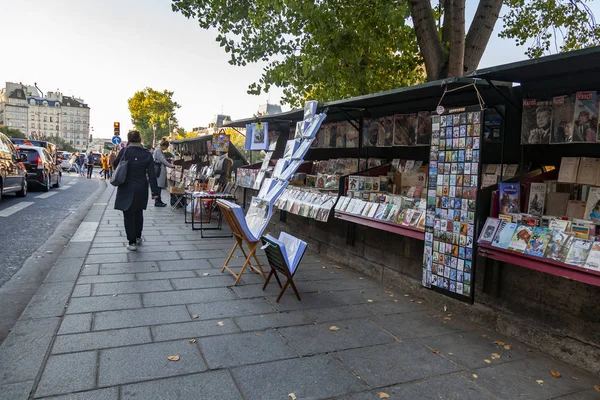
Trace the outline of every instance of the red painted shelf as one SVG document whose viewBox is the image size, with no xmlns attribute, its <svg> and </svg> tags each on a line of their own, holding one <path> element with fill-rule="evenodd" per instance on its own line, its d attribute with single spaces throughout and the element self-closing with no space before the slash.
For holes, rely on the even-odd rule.
<svg viewBox="0 0 600 400">
<path fill-rule="evenodd" d="M 479 244 L 478 249 L 479 255 L 489 258 L 527 268 L 581 282 L 596 286 L 600 286 L 600 271 L 595 271 L 567 264 L 549 259 L 532 256 L 521 253 L 503 249 L 497 248 L 487 244 Z"/>
<path fill-rule="evenodd" d="M 390 222 L 377 220 L 343 212 L 336 211 L 334 216 L 339 219 L 381 230 L 417 239 L 424 240 L 425 232 L 416 228 L 404 226 Z"/>
</svg>

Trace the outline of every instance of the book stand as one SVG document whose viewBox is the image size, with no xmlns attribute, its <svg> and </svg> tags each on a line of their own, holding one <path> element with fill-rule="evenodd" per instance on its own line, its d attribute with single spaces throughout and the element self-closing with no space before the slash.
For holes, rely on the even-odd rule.
<svg viewBox="0 0 600 400">
<path fill-rule="evenodd" d="M 223 216 L 230 227 L 234 238 L 237 240 L 224 263 L 221 272 L 228 271 L 232 276 L 236 278 L 234 285 L 237 285 L 243 274 L 248 266 L 255 272 L 259 274 L 266 279 L 265 274 L 259 261 L 256 255 L 256 251 L 260 244 L 260 240 L 254 242 L 248 239 L 233 212 L 229 206 L 217 200 L 217 203 Z M 239 247 L 245 257 L 245 261 L 239 273 L 237 275 L 228 265 L 235 251 Z M 247 254 L 243 246 L 245 242 L 249 250 Z M 253 257 L 256 262 L 256 266 L 252 264 L 251 259 Z"/>
<path fill-rule="evenodd" d="M 294 270 L 294 273 L 290 273 L 287 263 L 282 254 L 279 245 L 270 240 L 264 236 L 262 238 L 263 247 L 265 251 L 271 270 L 263 287 L 263 291 L 265 290 L 272 276 L 274 275 L 281 290 L 279 295 L 276 300 L 277 304 L 288 287 L 288 285 L 291 286 L 298 300 L 301 301 L 299 293 L 293 281 L 293 277 L 297 269 Z M 282 286 L 277 272 L 279 272 L 287 278 L 287 282 Z M 298 264 L 300 264 L 301 258 Z"/>
</svg>

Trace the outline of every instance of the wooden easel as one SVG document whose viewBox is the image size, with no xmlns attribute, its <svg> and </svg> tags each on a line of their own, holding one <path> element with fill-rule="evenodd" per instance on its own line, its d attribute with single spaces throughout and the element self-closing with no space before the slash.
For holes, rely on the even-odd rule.
<svg viewBox="0 0 600 400">
<path fill-rule="evenodd" d="M 294 283 L 293 278 L 297 268 L 294 271 L 294 273 L 290 273 L 286 260 L 285 261 L 279 245 L 264 236 L 262 238 L 263 247 L 265 251 L 271 270 L 263 287 L 263 291 L 265 290 L 272 276 L 274 275 L 281 290 L 279 295 L 276 300 L 277 304 L 288 287 L 288 285 L 291 286 L 298 300 L 301 301 L 299 293 Z M 278 271 L 288 279 L 282 287 L 282 285 L 278 275 Z"/>
<path fill-rule="evenodd" d="M 221 210 L 223 216 L 232 230 L 232 233 L 236 241 L 220 272 L 227 271 L 236 278 L 234 285 L 237 285 L 243 274 L 248 266 L 255 272 L 266 278 L 265 274 L 259 261 L 256 255 L 256 251 L 260 244 L 260 240 L 253 242 L 248 239 L 240 225 L 231 208 L 221 201 L 217 200 L 217 203 Z M 227 265 L 233 256 L 235 251 L 239 247 L 245 257 L 245 261 L 238 275 Z M 245 242 L 249 250 L 247 254 L 243 246 Z M 251 257 L 256 261 L 256 266 L 251 263 Z"/>
</svg>

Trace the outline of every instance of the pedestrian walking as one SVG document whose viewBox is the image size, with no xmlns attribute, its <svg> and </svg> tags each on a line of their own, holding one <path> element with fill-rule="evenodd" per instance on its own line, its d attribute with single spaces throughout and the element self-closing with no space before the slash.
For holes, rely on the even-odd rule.
<svg viewBox="0 0 600 400">
<path fill-rule="evenodd" d="M 77 153 L 73 153 L 70 158 L 69 161 L 70 165 L 74 168 L 77 174 L 79 174 L 79 168 L 77 162 L 78 155 Z"/>
<path fill-rule="evenodd" d="M 85 155 L 80 153 L 79 154 L 77 158 L 78 171 L 80 176 L 83 177 L 84 175 L 84 167 L 86 159 Z"/>
<path fill-rule="evenodd" d="M 175 166 L 167 161 L 164 155 L 164 151 L 168 150 L 169 144 L 168 140 L 163 140 L 158 148 L 154 152 L 154 157 L 156 172 L 158 187 L 159 188 L 157 194 L 158 196 L 155 202 L 155 207 L 165 207 L 167 204 L 162 201 L 161 196 L 161 188 L 168 188 L 167 178 L 167 174 L 166 167 L 175 168 Z"/>
<path fill-rule="evenodd" d="M 117 155 L 117 153 L 114 149 L 110 151 L 109 158 L 109 178 L 112 178 L 112 175 L 114 171 L 115 165 L 114 167 L 114 162 L 115 162 Z"/>
<path fill-rule="evenodd" d="M 118 186 L 115 202 L 115 209 L 123 211 L 124 219 L 124 223 L 128 244 L 127 249 L 131 251 L 136 251 L 141 242 L 143 226 L 143 210 L 147 209 L 148 197 L 148 185 L 150 185 L 153 200 L 157 198 L 158 189 L 155 172 L 153 157 L 151 153 L 142 146 L 140 131 L 130 131 L 128 134 L 128 143 L 126 148 L 121 150 L 115 160 L 115 168 L 117 168 L 122 159 L 127 160 L 127 177 L 124 183 Z"/>
<path fill-rule="evenodd" d="M 93 157 L 91 153 L 87 156 L 87 178 L 90 179 L 92 178 L 93 170 Z"/>
<path fill-rule="evenodd" d="M 108 179 L 109 177 L 109 157 L 107 153 L 103 155 L 101 159 L 102 173 L 103 179 Z"/>
</svg>

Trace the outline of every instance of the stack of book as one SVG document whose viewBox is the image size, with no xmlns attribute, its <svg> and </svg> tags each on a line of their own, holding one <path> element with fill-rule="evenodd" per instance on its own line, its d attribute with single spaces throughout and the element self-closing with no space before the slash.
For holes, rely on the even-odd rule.
<svg viewBox="0 0 600 400">
<path fill-rule="evenodd" d="M 297 215 L 323 222 L 327 222 L 331 210 L 334 206 L 337 200 L 337 195 L 328 194 L 306 188 L 292 187 L 288 187 L 283 193 L 276 202 L 276 207 L 284 211 Z"/>
</svg>

